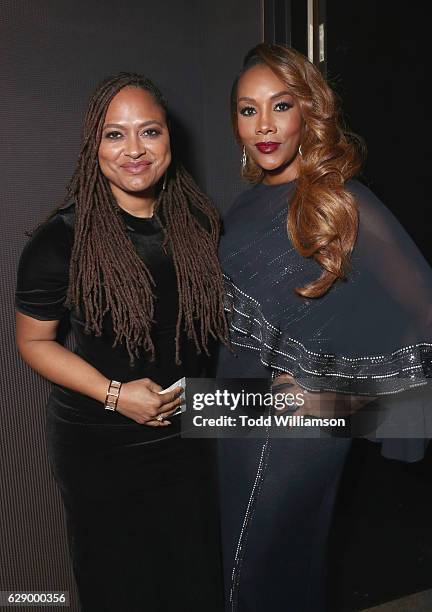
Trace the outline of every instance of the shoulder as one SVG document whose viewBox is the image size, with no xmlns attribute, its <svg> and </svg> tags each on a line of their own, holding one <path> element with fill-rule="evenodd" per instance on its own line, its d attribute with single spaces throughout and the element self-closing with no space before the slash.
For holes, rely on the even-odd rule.
<svg viewBox="0 0 432 612">
<path fill-rule="evenodd" d="M 20 267 L 27 266 L 33 267 L 49 264 L 50 268 L 56 262 L 59 264 L 69 261 L 73 243 L 73 228 L 74 208 L 73 204 L 61 209 L 46 221 L 40 224 L 35 230 L 24 247 L 20 260 Z"/>
<path fill-rule="evenodd" d="M 208 215 L 202 210 L 195 205 L 191 203 L 189 206 L 191 214 L 203 229 L 210 233 L 211 231 L 211 221 Z"/>
<path fill-rule="evenodd" d="M 351 180 L 346 183 L 346 188 L 354 197 L 358 207 L 359 215 L 359 231 L 363 232 L 367 232 L 375 235 L 384 241 L 391 240 L 391 235 L 402 230 L 400 223 L 392 212 L 380 199 L 372 190 L 357 180 Z"/>
<path fill-rule="evenodd" d="M 351 179 L 345 183 L 345 187 L 347 191 L 353 195 L 359 208 L 360 209 L 374 206 L 380 208 L 385 206 L 372 190 L 365 185 L 357 179 Z"/>
<path fill-rule="evenodd" d="M 36 229 L 32 235 L 31 239 L 40 240 L 45 237 L 49 237 L 54 239 L 59 238 L 63 238 L 69 234 L 68 227 L 72 225 L 73 227 L 74 215 L 74 204 L 69 204 L 69 205 L 59 209 L 46 220 L 41 223 Z"/>
<path fill-rule="evenodd" d="M 58 211 L 35 230 L 25 246 L 19 261 L 15 298 L 15 303 L 18 310 L 31 317 L 43 320 L 59 320 L 65 314 L 66 310 L 64 303 L 69 280 L 69 267 L 73 238 L 68 222 L 72 219 L 73 208 L 69 206 Z"/>
<path fill-rule="evenodd" d="M 418 250 L 408 233 L 393 213 L 377 196 L 373 191 L 358 181 L 348 181 L 346 187 L 354 196 L 357 204 L 359 213 L 359 224 L 357 242 L 357 251 L 367 253 L 375 253 L 376 258 L 384 255 L 384 253 L 392 253 L 397 245 L 404 245 L 404 249 L 413 249 Z"/>
<path fill-rule="evenodd" d="M 366 215 L 371 213 L 386 215 L 393 215 L 389 209 L 371 189 L 358 180 L 351 179 L 345 184 L 345 188 L 353 195 L 358 206 L 360 214 Z"/>
</svg>

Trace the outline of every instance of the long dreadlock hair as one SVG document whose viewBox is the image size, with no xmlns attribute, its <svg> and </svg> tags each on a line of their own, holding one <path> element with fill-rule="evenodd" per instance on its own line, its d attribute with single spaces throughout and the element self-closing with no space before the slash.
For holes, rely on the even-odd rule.
<svg viewBox="0 0 432 612">
<path fill-rule="evenodd" d="M 168 117 L 167 104 L 160 91 L 150 80 L 137 73 L 122 72 L 103 81 L 96 89 L 90 99 L 84 123 L 83 143 L 75 171 L 68 187 L 67 199 L 75 201 L 75 232 L 70 265 L 69 285 L 65 305 L 79 311 L 83 310 L 86 332 L 101 336 L 104 317 L 110 311 L 115 337 L 114 346 L 124 342 L 132 364 L 142 348 L 154 359 L 155 351 L 151 336 L 154 311 L 153 279 L 146 265 L 140 258 L 127 234 L 125 224 L 106 178 L 101 172 L 98 161 L 98 151 L 108 104 L 123 87 L 133 86 L 149 92 Z M 160 192 L 155 207 L 155 215 L 165 232 L 164 246 L 170 250 L 176 271 L 179 303 L 175 345 L 175 361 L 180 364 L 180 336 L 183 329 L 194 342 L 198 353 L 203 350 L 208 354 L 209 337 L 226 342 L 227 328 L 223 306 L 223 281 L 217 258 L 217 246 L 219 235 L 219 217 L 215 208 L 182 165 L 173 160 L 167 174 L 166 188 Z M 209 222 L 209 229 L 204 229 L 193 213 L 193 206 L 205 215 Z"/>
</svg>

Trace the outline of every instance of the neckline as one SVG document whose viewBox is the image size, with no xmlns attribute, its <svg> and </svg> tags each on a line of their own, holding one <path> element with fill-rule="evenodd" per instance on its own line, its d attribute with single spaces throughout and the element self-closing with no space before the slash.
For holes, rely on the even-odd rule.
<svg viewBox="0 0 432 612">
<path fill-rule="evenodd" d="M 258 183 L 254 186 L 259 187 L 261 187 L 267 189 L 273 189 L 285 187 L 285 188 L 293 184 L 298 180 L 295 178 L 290 181 L 274 184 L 267 184 L 263 182 Z"/>
<path fill-rule="evenodd" d="M 159 233 L 162 229 L 160 223 L 154 215 L 151 217 L 141 217 L 135 216 L 129 213 L 120 207 L 119 206 L 120 213 L 126 225 L 129 230 L 138 234 L 143 234 L 147 235 Z"/>
<path fill-rule="evenodd" d="M 124 209 L 119 206 L 119 209 L 122 215 L 125 219 L 126 220 L 132 220 L 138 222 L 145 222 L 154 221 L 155 219 L 154 213 L 151 217 L 142 217 L 134 215 L 133 215 Z"/>
</svg>

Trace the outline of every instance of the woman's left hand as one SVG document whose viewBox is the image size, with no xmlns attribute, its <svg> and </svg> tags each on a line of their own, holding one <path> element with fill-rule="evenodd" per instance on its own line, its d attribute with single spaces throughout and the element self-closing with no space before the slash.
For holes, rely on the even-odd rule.
<svg viewBox="0 0 432 612">
<path fill-rule="evenodd" d="M 273 380 L 272 387 L 273 393 L 288 394 L 292 395 L 295 399 L 295 416 L 307 415 L 324 418 L 340 417 L 350 415 L 374 400 L 375 398 L 371 396 L 363 396 L 348 394 L 337 393 L 332 391 L 314 392 L 308 391 L 301 387 L 290 374 L 285 373 L 278 376 Z M 292 403 L 291 406 L 287 404 L 287 408 L 278 409 L 278 413 L 283 413 L 293 408 Z"/>
</svg>

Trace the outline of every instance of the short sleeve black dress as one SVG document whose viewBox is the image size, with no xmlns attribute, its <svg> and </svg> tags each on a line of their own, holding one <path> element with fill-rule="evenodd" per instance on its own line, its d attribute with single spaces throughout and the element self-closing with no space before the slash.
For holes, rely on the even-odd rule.
<svg viewBox="0 0 432 612">
<path fill-rule="evenodd" d="M 213 450 L 209 441 L 182 439 L 180 435 L 180 416 L 172 417 L 171 427 L 155 428 L 139 424 L 119 413 L 105 410 L 101 402 L 54 384 L 47 407 L 47 443 L 50 462 L 65 505 L 69 545 L 82 608 L 87 612 L 127 610 L 131 612 L 149 610 L 153 612 L 221 610 L 220 558 L 214 480 Z M 64 208 L 38 229 L 27 244 L 20 259 L 16 295 L 16 307 L 22 313 L 41 320 L 58 320 L 69 317 L 75 341 L 75 352 L 109 378 L 126 382 L 147 376 L 165 388 L 183 376 L 196 377 L 204 375 L 208 364 L 185 335 L 181 339 L 181 365 L 175 365 L 175 334 L 178 306 L 177 282 L 173 261 L 163 245 L 164 232 L 157 218 L 138 218 L 121 210 L 129 237 L 155 280 L 155 322 L 152 334 L 156 352 L 156 360 L 150 361 L 144 353 L 131 366 L 126 347 L 119 345 L 113 348 L 114 337 L 110 317 L 105 317 L 103 332 L 99 337 L 85 333 L 83 320 L 64 306 L 73 238 L 74 204 Z"/>
</svg>

